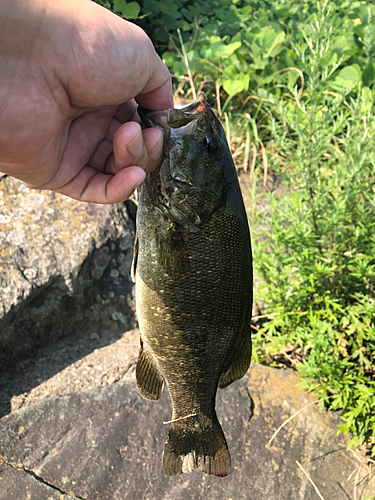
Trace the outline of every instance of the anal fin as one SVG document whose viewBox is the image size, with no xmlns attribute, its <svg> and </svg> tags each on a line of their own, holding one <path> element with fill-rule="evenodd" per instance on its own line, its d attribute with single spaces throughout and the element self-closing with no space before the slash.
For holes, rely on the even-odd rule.
<svg viewBox="0 0 375 500">
<path fill-rule="evenodd" d="M 160 374 L 153 361 L 144 348 L 142 340 L 136 370 L 136 385 L 140 395 L 146 399 L 156 401 L 160 398 L 163 386 L 164 379 Z"/>
<path fill-rule="evenodd" d="M 234 360 L 227 370 L 227 371 L 222 374 L 219 381 L 219 387 L 222 389 L 228 386 L 235 381 L 243 377 L 246 373 L 250 365 L 251 360 L 252 348 L 250 333 L 246 339 L 245 345 L 241 345 L 237 350 Z"/>
</svg>

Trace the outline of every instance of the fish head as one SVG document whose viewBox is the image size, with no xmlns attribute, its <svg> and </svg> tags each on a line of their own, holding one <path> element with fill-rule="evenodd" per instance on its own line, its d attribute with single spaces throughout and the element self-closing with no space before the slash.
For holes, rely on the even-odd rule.
<svg viewBox="0 0 375 500">
<path fill-rule="evenodd" d="M 139 113 L 144 123 L 148 126 L 160 128 L 164 134 L 164 146 L 165 158 L 161 166 L 156 173 L 155 189 L 160 189 L 159 199 L 163 207 L 176 222 L 191 227 L 196 227 L 205 222 L 212 214 L 216 210 L 225 204 L 226 196 L 230 182 L 227 174 L 229 162 L 230 169 L 234 169 L 233 163 L 224 132 L 219 120 L 208 104 L 205 96 L 202 92 L 193 103 L 181 108 L 174 108 L 164 111 L 146 111 L 139 108 Z"/>
</svg>

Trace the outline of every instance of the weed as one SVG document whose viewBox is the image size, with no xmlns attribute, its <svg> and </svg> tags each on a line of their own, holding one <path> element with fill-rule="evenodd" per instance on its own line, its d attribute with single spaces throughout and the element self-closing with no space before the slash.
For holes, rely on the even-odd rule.
<svg viewBox="0 0 375 500">
<path fill-rule="evenodd" d="M 332 409 L 340 409 L 345 423 L 339 429 L 351 433 L 350 446 L 356 446 L 365 442 L 374 443 L 375 429 L 375 371 L 373 358 L 375 349 L 375 200 L 374 196 L 375 174 L 373 91 L 358 81 L 344 91 L 326 92 L 327 60 L 335 43 L 334 37 L 327 38 L 332 21 L 327 1 L 316 11 L 303 53 L 305 85 L 302 95 L 295 89 L 288 99 L 279 99 L 276 106 L 284 121 L 272 121 L 270 129 L 275 154 L 269 156 L 270 166 L 284 176 L 289 195 L 281 200 L 269 195 L 271 215 L 262 241 L 258 237 L 254 260 L 257 271 L 262 278 L 259 297 L 267 304 L 266 312 L 273 313 L 255 336 L 258 360 L 264 360 L 291 345 L 303 349 L 304 361 L 295 365 L 304 377 L 303 386 L 318 395 L 322 402 Z"/>
</svg>

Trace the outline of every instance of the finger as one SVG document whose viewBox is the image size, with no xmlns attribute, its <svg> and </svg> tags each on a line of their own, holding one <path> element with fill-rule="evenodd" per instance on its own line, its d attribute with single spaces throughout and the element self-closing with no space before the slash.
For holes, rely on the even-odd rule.
<svg viewBox="0 0 375 500">
<path fill-rule="evenodd" d="M 174 106 L 172 95 L 172 82 L 169 76 L 158 88 L 145 92 L 147 86 L 136 98 L 137 103 L 142 107 L 146 109 L 153 110 L 163 110 L 171 108 Z"/>
<path fill-rule="evenodd" d="M 134 167 L 124 168 L 115 175 L 106 174 L 95 170 L 87 166 L 85 166 L 74 179 L 61 188 L 56 191 L 75 199 L 86 202 L 105 204 L 119 203 L 129 198 L 133 192 L 145 178 L 145 172 L 140 167 Z"/>
<path fill-rule="evenodd" d="M 112 141 L 102 140 L 98 145 L 95 151 L 87 164 L 90 167 L 99 172 L 105 172 L 108 164 L 109 160 L 113 154 L 113 145 Z"/>
<path fill-rule="evenodd" d="M 124 123 L 130 121 L 135 121 L 139 123 L 141 122 L 140 118 L 137 112 L 137 104 L 133 98 L 129 101 L 124 103 L 119 106 L 114 118 L 120 122 L 120 123 Z"/>
<path fill-rule="evenodd" d="M 88 113 L 77 118 L 71 123 L 68 131 L 66 137 L 62 137 L 62 143 L 60 146 L 63 151 L 61 157 L 60 164 L 53 176 L 48 182 L 42 185 L 34 185 L 29 182 L 28 187 L 39 189 L 49 189 L 55 191 L 69 183 L 81 171 L 82 167 L 88 164 L 93 156 L 99 145 L 106 137 L 113 115 L 116 111 L 117 107 L 109 107 L 104 109 L 98 109 L 97 111 Z M 105 162 L 102 163 L 101 170 L 105 169 Z M 108 157 L 108 155 L 104 154 L 102 155 Z"/>
<path fill-rule="evenodd" d="M 70 101 L 74 106 L 80 107 L 119 104 L 125 102 L 141 94 L 146 95 L 153 92 L 153 105 L 163 110 L 173 106 L 173 97 L 169 71 L 156 52 L 151 41 L 142 29 L 132 23 L 126 21 L 100 6 L 92 2 L 81 2 L 79 6 L 79 14 L 74 26 L 83 41 L 77 46 L 73 46 L 76 52 L 74 58 L 71 57 L 71 46 L 66 46 L 59 47 L 59 54 L 65 64 L 59 63 L 58 73 L 63 83 L 64 87 L 68 89 Z M 140 97 L 140 103 L 145 104 L 147 98 Z M 102 34 L 99 38 L 96 33 Z"/>
<path fill-rule="evenodd" d="M 139 166 L 147 172 L 153 170 L 160 164 L 162 153 L 162 132 L 157 129 L 147 129 L 142 131 L 140 125 L 134 122 L 129 122 L 120 127 L 115 134 L 113 144 L 114 155 L 108 160 L 106 171 L 108 173 L 115 173 L 126 167 L 133 166 Z"/>
<path fill-rule="evenodd" d="M 123 124 L 115 118 L 113 118 L 110 124 L 105 137 L 97 146 L 93 154 L 87 163 L 87 165 L 99 171 L 105 172 L 109 159 L 113 152 L 113 139 L 116 132 L 121 126 Z M 108 167 L 106 172 L 109 173 Z M 110 173 L 116 173 L 115 171 Z"/>
<path fill-rule="evenodd" d="M 111 143 L 113 143 L 113 139 L 115 134 L 120 127 L 122 126 L 123 122 L 116 120 L 118 119 L 113 118 L 109 126 L 105 136 L 105 140 Z"/>
<path fill-rule="evenodd" d="M 149 159 L 145 171 L 148 172 L 154 171 L 161 163 L 163 158 L 163 134 L 161 130 L 154 128 L 150 128 L 142 131 L 143 133 L 143 140 L 148 153 L 148 157 Z"/>
<path fill-rule="evenodd" d="M 121 127 L 121 123 L 114 119 L 112 119 L 105 137 L 98 145 L 89 161 L 88 160 L 87 165 L 99 171 L 104 172 L 108 161 L 113 152 L 113 138 L 117 130 Z"/>
</svg>

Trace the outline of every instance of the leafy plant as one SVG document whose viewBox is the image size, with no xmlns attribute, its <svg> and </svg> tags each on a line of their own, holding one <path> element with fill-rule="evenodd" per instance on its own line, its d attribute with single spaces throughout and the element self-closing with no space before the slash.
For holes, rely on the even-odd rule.
<svg viewBox="0 0 375 500">
<path fill-rule="evenodd" d="M 350 89 L 343 85 L 334 93 L 326 90 L 326 79 L 334 69 L 327 69 L 327 54 L 331 54 L 334 37 L 326 38 L 331 23 L 327 2 L 316 12 L 303 54 L 305 87 L 301 96 L 295 88 L 289 99 L 280 100 L 277 104 L 282 121 L 273 121 L 271 131 L 274 155 L 270 155 L 271 166 L 280 172 L 281 163 L 290 169 L 287 181 L 288 196 L 278 200 L 270 194 L 271 215 L 265 236 L 257 245 L 254 261 L 262 281 L 260 297 L 266 304 L 270 317 L 255 336 L 259 359 L 263 360 L 292 346 L 302 349 L 304 360 L 296 366 L 305 378 L 304 386 L 332 409 L 342 409 L 345 423 L 339 430 L 352 433 L 350 444 L 375 443 L 375 368 L 374 363 L 375 341 L 375 155 L 374 148 L 375 134 L 373 102 L 375 94 L 358 80 L 353 80 Z"/>
<path fill-rule="evenodd" d="M 330 16 L 330 51 L 326 51 L 326 59 L 324 68 L 326 87 L 335 90 L 342 87 L 350 89 L 353 83 L 360 81 L 372 88 L 375 82 L 375 64 L 372 60 L 375 36 L 374 18 L 375 6 L 364 2 L 335 1 L 327 2 L 310 2 L 301 0 L 292 4 L 283 0 L 272 2 L 265 0 L 145 0 L 141 2 L 121 0 L 102 0 L 98 2 L 110 8 L 127 19 L 131 19 L 145 29 L 151 37 L 176 78 L 184 78 L 186 71 L 185 65 L 179 52 L 180 44 L 177 35 L 177 29 L 181 30 L 186 47 L 187 59 L 197 87 L 204 82 L 216 92 L 218 86 L 229 97 L 239 96 L 233 108 L 244 106 L 248 100 L 248 91 L 261 99 L 280 94 L 279 84 L 286 82 L 292 88 L 299 78 L 304 66 L 303 54 L 313 25 L 312 21 L 320 5 L 330 3 L 326 11 Z"/>
</svg>

